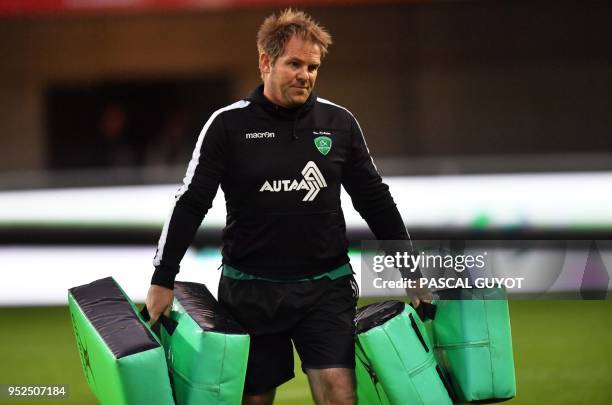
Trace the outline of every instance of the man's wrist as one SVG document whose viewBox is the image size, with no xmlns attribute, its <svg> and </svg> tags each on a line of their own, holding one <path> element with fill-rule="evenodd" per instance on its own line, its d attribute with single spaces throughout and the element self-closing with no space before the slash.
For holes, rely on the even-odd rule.
<svg viewBox="0 0 612 405">
<path fill-rule="evenodd" d="M 173 290 L 176 273 L 166 271 L 165 272 L 163 268 L 157 267 L 154 272 L 151 280 L 151 284 L 161 286 Z"/>
</svg>

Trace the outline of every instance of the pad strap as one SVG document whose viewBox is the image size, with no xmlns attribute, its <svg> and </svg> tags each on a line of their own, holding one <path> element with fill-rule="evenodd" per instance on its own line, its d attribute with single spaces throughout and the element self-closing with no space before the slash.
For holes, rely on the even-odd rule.
<svg viewBox="0 0 612 405">
<path fill-rule="evenodd" d="M 173 334 L 178 325 L 178 322 L 168 317 L 164 314 L 161 314 L 157 321 L 150 328 L 160 337 L 160 325 L 162 325 L 170 336 Z M 141 315 L 145 322 L 148 322 L 151 318 L 146 305 L 145 305 L 140 312 L 140 316 Z"/>
</svg>

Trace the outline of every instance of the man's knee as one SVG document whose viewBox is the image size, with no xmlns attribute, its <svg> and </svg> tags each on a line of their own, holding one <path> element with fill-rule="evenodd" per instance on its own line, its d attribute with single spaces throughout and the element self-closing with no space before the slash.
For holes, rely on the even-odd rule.
<svg viewBox="0 0 612 405">
<path fill-rule="evenodd" d="M 261 394 L 251 395 L 243 395 L 242 405 L 271 405 L 273 404 L 276 391 L 277 390 L 273 389 L 269 391 Z"/>
<path fill-rule="evenodd" d="M 326 369 L 306 369 L 313 396 L 313 398 L 318 405 L 350 405 L 355 404 L 355 378 L 353 369 L 345 368 L 330 368 Z"/>
</svg>

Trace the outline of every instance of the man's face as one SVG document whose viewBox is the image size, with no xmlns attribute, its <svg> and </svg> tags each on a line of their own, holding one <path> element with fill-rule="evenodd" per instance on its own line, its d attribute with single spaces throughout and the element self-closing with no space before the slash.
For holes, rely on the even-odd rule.
<svg viewBox="0 0 612 405">
<path fill-rule="evenodd" d="M 296 107 L 305 103 L 309 96 L 314 86 L 321 61 L 321 55 L 319 46 L 309 41 L 293 36 L 286 45 L 283 54 L 276 59 L 273 63 L 267 54 L 260 54 L 260 68 L 263 74 L 264 86 L 264 94 L 269 101 L 286 108 Z"/>
</svg>

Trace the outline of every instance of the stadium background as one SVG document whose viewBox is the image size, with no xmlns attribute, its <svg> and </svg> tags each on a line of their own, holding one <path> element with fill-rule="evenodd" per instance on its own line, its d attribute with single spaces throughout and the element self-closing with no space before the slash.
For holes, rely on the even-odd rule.
<svg viewBox="0 0 612 405">
<path fill-rule="evenodd" d="M 322 96 L 350 108 L 359 120 L 380 170 L 390 182 L 409 230 L 417 238 L 448 236 L 541 239 L 610 239 L 612 232 L 612 54 L 610 50 L 612 3 L 605 1 L 530 2 L 526 1 L 226 1 L 162 0 L 126 1 L 0 1 L 0 273 L 0 359 L 0 384 L 69 384 L 71 403 L 94 403 L 83 377 L 65 303 L 67 288 L 112 274 L 135 300 L 142 302 L 147 287 L 155 244 L 201 125 L 212 111 L 246 94 L 259 81 L 254 35 L 263 18 L 281 6 L 300 5 L 331 30 L 335 43 L 323 65 L 316 89 Z M 513 403 L 609 403 L 612 399 L 612 308 L 605 292 L 595 300 L 512 299 L 510 303 L 519 394 Z M 181 279 L 214 283 L 218 261 L 218 237 L 224 218 L 223 205 L 216 202 L 185 259 Z M 279 404 L 310 404 L 304 375 L 296 371 L 298 378 L 279 389 Z M 359 241 L 371 237 L 364 224 L 352 210 L 346 209 L 354 256 L 358 262 Z M 609 254 L 603 254 L 604 267 L 612 266 Z"/>
</svg>

